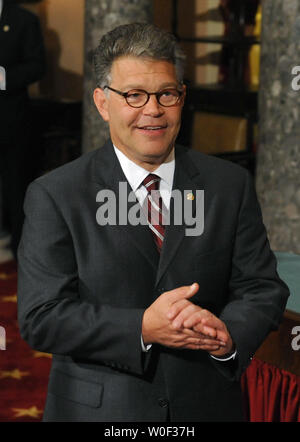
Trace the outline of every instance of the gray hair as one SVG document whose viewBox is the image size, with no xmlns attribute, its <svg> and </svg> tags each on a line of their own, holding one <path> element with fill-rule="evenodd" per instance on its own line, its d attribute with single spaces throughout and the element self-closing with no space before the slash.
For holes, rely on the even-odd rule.
<svg viewBox="0 0 300 442">
<path fill-rule="evenodd" d="M 97 85 L 98 87 L 102 88 L 106 85 L 110 85 L 111 79 L 111 70 L 113 62 L 118 58 L 124 56 L 130 56 L 154 59 L 155 60 L 164 60 L 173 63 L 175 67 L 178 81 L 182 83 L 183 81 L 185 59 L 185 55 L 176 40 L 175 36 L 162 29 L 152 24 L 146 23 L 133 23 L 119 26 L 104 35 L 94 53 L 94 63 Z"/>
</svg>

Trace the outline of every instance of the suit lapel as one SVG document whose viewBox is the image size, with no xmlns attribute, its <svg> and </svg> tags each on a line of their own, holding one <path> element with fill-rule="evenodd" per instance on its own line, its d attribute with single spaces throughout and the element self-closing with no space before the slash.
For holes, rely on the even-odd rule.
<svg viewBox="0 0 300 442">
<path fill-rule="evenodd" d="M 174 201 L 172 197 L 170 207 L 170 223 L 166 228 L 164 241 L 161 253 L 158 271 L 157 273 L 156 286 L 158 285 L 161 279 L 174 257 L 177 250 L 184 238 L 186 233 L 186 228 L 189 228 L 190 224 L 190 218 L 194 217 L 196 208 L 196 199 L 187 202 L 187 204 L 191 204 L 189 215 L 183 213 L 183 207 L 174 206 Z M 192 178 L 199 173 L 187 155 L 185 150 L 176 147 L 175 154 L 175 168 L 173 190 L 181 192 L 182 198 L 182 205 L 189 194 L 196 195 L 196 190 L 199 189 L 199 185 L 196 185 Z M 174 224 L 174 219 L 177 219 L 173 211 L 182 210 L 182 223 L 179 225 Z"/>
<path fill-rule="evenodd" d="M 10 25 L 8 18 L 8 15 L 9 5 L 8 5 L 4 2 L 1 16 L 0 17 L 0 29 L 1 33 L 3 30 L 3 26 L 6 25 Z"/>
<path fill-rule="evenodd" d="M 119 226 L 118 231 L 127 235 L 132 245 L 137 248 L 140 252 L 157 271 L 156 286 L 158 285 L 162 277 L 167 270 L 179 247 L 184 238 L 186 228 L 190 227 L 189 219 L 182 214 L 182 223 L 177 226 L 174 222 L 174 211 L 179 209 L 174 206 L 174 200 L 171 198 L 170 211 L 170 223 L 166 228 L 165 233 L 165 237 L 160 257 L 157 252 L 151 232 L 147 224 L 132 225 L 128 223 L 125 225 Z M 119 182 L 127 183 L 127 196 L 132 190 L 123 172 L 119 162 L 116 156 L 111 142 L 109 141 L 100 149 L 99 149 L 95 158 L 93 169 L 93 181 L 97 183 L 100 189 L 109 189 L 113 191 L 116 197 L 117 205 L 117 209 L 119 206 Z M 174 177 L 173 190 L 180 191 L 183 197 L 182 204 L 189 193 L 196 195 L 196 191 L 202 188 L 192 179 L 200 173 L 189 158 L 185 150 L 176 147 L 175 154 L 175 159 L 176 163 Z M 194 218 L 196 207 L 196 201 L 191 201 L 192 208 L 190 215 Z M 132 202 L 127 202 L 128 211 L 138 202 L 135 197 Z"/>
<path fill-rule="evenodd" d="M 132 190 L 125 176 L 115 153 L 111 142 L 109 141 L 98 151 L 94 161 L 93 174 L 93 180 L 103 189 L 111 189 L 116 197 L 117 207 L 117 213 L 120 204 L 119 183 L 126 183 L 126 186 L 125 186 L 127 197 Z M 135 246 L 154 268 L 157 269 L 158 261 L 159 258 L 151 232 L 145 220 L 144 224 L 132 225 L 127 222 L 126 225 L 119 226 L 118 231 L 122 234 L 127 235 L 132 245 Z M 137 199 L 134 197 L 132 201 L 127 202 L 127 213 L 138 203 Z"/>
</svg>

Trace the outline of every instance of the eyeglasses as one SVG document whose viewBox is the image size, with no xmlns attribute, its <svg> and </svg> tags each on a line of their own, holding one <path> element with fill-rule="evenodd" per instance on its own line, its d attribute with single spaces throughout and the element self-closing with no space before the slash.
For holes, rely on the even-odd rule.
<svg viewBox="0 0 300 442">
<path fill-rule="evenodd" d="M 155 95 L 157 100 L 159 104 L 165 107 L 173 106 L 178 103 L 183 93 L 183 91 L 178 90 L 174 88 L 167 89 L 157 92 L 150 93 L 140 89 L 134 89 L 127 92 L 122 92 L 112 88 L 106 85 L 103 89 L 108 89 L 124 97 L 128 105 L 135 108 L 139 108 L 145 105 L 149 100 L 151 95 Z"/>
</svg>

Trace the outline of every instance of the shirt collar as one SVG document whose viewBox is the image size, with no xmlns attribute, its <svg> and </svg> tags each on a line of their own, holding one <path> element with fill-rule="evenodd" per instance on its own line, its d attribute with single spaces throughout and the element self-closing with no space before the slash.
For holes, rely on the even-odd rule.
<svg viewBox="0 0 300 442">
<path fill-rule="evenodd" d="M 116 154 L 118 158 L 123 171 L 128 181 L 134 192 L 136 191 L 146 177 L 150 172 L 138 165 L 130 159 L 114 145 L 114 149 Z M 173 184 L 173 180 L 175 167 L 175 159 L 174 148 L 172 150 L 167 158 L 153 173 L 154 173 L 167 183 L 167 186 L 171 189 Z"/>
</svg>

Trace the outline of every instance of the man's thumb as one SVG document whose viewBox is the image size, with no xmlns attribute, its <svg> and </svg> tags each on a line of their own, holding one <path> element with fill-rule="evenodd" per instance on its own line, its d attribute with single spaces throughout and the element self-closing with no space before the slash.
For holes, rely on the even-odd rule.
<svg viewBox="0 0 300 442">
<path fill-rule="evenodd" d="M 189 288 L 188 294 L 187 294 L 186 298 L 189 298 L 193 296 L 199 289 L 199 284 L 197 283 L 193 283 Z"/>
<path fill-rule="evenodd" d="M 192 285 L 188 286 L 183 286 L 178 288 L 173 291 L 169 292 L 170 296 L 170 299 L 172 303 L 179 301 L 181 299 L 187 299 L 192 297 L 199 289 L 199 284 L 197 283 L 193 283 Z"/>
</svg>

